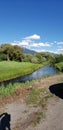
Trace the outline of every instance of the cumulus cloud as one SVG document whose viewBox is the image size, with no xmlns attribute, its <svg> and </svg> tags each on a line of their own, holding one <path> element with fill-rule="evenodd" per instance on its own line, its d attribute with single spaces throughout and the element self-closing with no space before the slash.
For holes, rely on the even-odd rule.
<svg viewBox="0 0 63 130">
<path fill-rule="evenodd" d="M 51 45 L 49 43 L 45 42 L 47 43 L 43 43 L 41 42 L 37 45 L 45 47 L 50 47 Z"/>
<path fill-rule="evenodd" d="M 28 46 L 29 45 L 29 41 L 25 40 L 21 40 L 23 41 L 19 42 L 19 45 L 22 46 Z"/>
<path fill-rule="evenodd" d="M 43 52 L 47 51 L 47 48 L 51 47 L 51 44 L 47 42 L 39 42 L 40 38 L 40 35 L 34 34 L 35 35 L 28 36 L 22 39 L 22 41 L 15 41 L 11 44 L 14 45 L 18 45 L 22 47 L 26 47 L 25 48 L 33 50 L 39 52 Z M 38 42 L 37 43 L 37 41 L 38 41 Z M 45 48 L 46 48 L 46 49 L 45 50 Z"/>
<path fill-rule="evenodd" d="M 63 42 L 62 41 L 60 42 L 56 41 L 49 43 L 51 42 L 44 42 L 40 41 L 40 35 L 34 34 L 29 36 L 28 36 L 24 38 L 20 41 L 15 41 L 12 43 L 10 44 L 14 45 L 18 45 L 22 47 L 24 47 L 28 49 L 34 50 L 38 52 L 44 52 L 47 51 L 45 52 L 59 53 L 63 53 Z"/>
<path fill-rule="evenodd" d="M 40 35 L 35 34 L 24 38 L 26 40 L 36 40 L 40 39 Z"/>
<path fill-rule="evenodd" d="M 35 42 L 35 40 L 39 40 L 40 38 L 40 36 L 36 34 L 33 35 L 29 36 L 24 38 L 22 41 L 17 41 L 19 42 L 15 41 L 13 41 L 15 42 L 11 44 L 16 45 L 18 45 L 22 47 L 25 47 L 29 49 L 36 48 L 38 51 L 38 48 L 46 47 L 50 47 L 52 45 L 46 42 L 45 43 L 43 42 Z"/>
<path fill-rule="evenodd" d="M 46 43 L 42 43 L 40 42 L 36 43 L 34 42 L 30 42 L 26 40 L 23 40 L 23 41 L 19 43 L 19 47 L 20 46 L 28 48 L 37 48 L 46 47 L 50 47 L 50 44 Z"/>
</svg>

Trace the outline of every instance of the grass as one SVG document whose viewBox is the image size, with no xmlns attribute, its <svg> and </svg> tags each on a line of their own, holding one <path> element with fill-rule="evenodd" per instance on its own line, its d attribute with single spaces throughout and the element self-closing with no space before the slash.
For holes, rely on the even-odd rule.
<svg viewBox="0 0 63 130">
<path fill-rule="evenodd" d="M 42 108 L 46 108 L 47 101 L 51 96 L 52 98 L 52 94 L 45 89 L 47 88 L 43 88 L 39 89 L 33 88 L 29 93 L 28 97 L 27 95 L 26 103 L 31 104 L 33 104 L 35 106 L 41 106 Z"/>
<path fill-rule="evenodd" d="M 13 86 L 12 88 L 12 84 L 9 84 L 8 87 L 4 87 L 3 84 L 1 88 L 0 86 L 0 96 L 8 96 L 14 93 L 17 88 L 17 86 Z"/>
<path fill-rule="evenodd" d="M 63 62 L 59 62 L 61 63 L 56 63 L 55 65 L 56 69 L 60 70 L 58 71 L 63 71 Z"/>
<path fill-rule="evenodd" d="M 47 108 L 47 103 L 48 99 L 52 97 L 52 95 L 49 91 L 48 92 L 46 88 L 40 88 L 42 89 L 36 88 L 32 88 L 32 91 L 31 89 L 26 99 L 26 103 L 29 104 L 31 104 L 35 107 L 40 107 L 40 109 L 38 111 L 34 112 L 34 116 L 32 117 L 34 117 L 32 123 L 35 127 L 39 122 L 40 124 L 40 120 L 45 118 L 45 111 Z"/>
<path fill-rule="evenodd" d="M 6 86 L 6 88 L 3 84 L 0 88 L 0 96 L 5 96 L 3 97 L 13 95 L 16 90 L 17 92 L 17 89 L 23 88 L 27 88 L 34 83 L 34 79 L 33 81 L 28 81 L 24 83 L 16 83 L 12 85 L 11 83 Z"/>
<path fill-rule="evenodd" d="M 26 101 L 29 105 L 31 103 L 32 104 L 36 104 L 34 105 L 38 104 L 38 100 L 40 95 L 40 91 L 37 89 L 33 88 L 29 93 L 28 97 L 27 97 Z"/>
<path fill-rule="evenodd" d="M 40 67 L 44 65 L 39 64 L 37 64 L 26 62 L 22 62 L 8 61 L 3 61 L 1 62 L 0 63 L 0 82 L 3 81 L 15 78 L 20 76 L 24 76 L 31 73 L 36 70 L 40 68 Z"/>
<path fill-rule="evenodd" d="M 39 88 L 34 88 L 34 85 L 36 81 L 35 80 L 29 81 L 28 81 L 24 83 L 16 83 L 12 85 L 10 82 L 9 86 L 8 84 L 6 88 L 3 84 L 0 88 L 0 94 L 1 98 L 3 95 L 3 97 L 8 96 L 12 95 L 11 96 L 17 91 L 18 88 L 19 92 L 21 88 L 27 90 L 28 91 L 27 94 L 27 98 L 25 100 L 27 104 L 33 104 L 34 106 L 38 106 L 39 105 L 43 107 L 44 109 L 46 107 L 46 103 L 48 98 L 51 97 L 51 93 L 49 93 L 45 88 L 37 89 Z M 29 89 L 30 86 L 32 86 L 32 89 Z"/>
<path fill-rule="evenodd" d="M 43 118 L 45 118 L 45 116 L 44 112 L 40 111 L 38 111 L 34 113 L 35 117 L 35 120 L 34 118 L 32 122 L 33 126 L 35 126 L 41 122 L 39 121 Z"/>
<path fill-rule="evenodd" d="M 34 117 L 32 121 L 33 126 L 36 126 L 39 122 L 40 124 L 40 120 L 45 118 L 45 111 L 47 108 L 47 103 L 48 99 L 52 97 L 53 96 L 49 91 L 48 92 L 46 88 L 40 88 L 42 89 L 36 88 L 32 88 L 32 90 L 30 90 L 29 94 L 26 99 L 26 103 L 31 104 L 35 107 L 38 107 L 39 105 L 40 109 L 41 110 L 39 110 L 35 112 L 34 111 L 34 116 L 32 117 Z"/>
</svg>

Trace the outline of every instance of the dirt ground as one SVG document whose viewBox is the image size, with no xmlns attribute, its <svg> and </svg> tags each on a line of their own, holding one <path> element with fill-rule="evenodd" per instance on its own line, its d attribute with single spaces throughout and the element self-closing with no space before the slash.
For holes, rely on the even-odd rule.
<svg viewBox="0 0 63 130">
<path fill-rule="evenodd" d="M 45 115 L 44 114 L 40 121 L 40 122 L 36 124 L 36 121 L 34 125 L 34 121 L 36 120 L 37 116 L 37 112 L 41 112 L 42 110 L 41 106 L 34 107 L 33 105 L 29 104 L 29 105 L 25 103 L 24 97 L 26 97 L 27 91 L 24 92 L 23 89 L 20 93 L 20 91 L 16 92 L 17 93 L 13 96 L 15 97 L 10 97 L 10 99 L 7 98 L 7 101 L 5 98 L 3 101 L 3 105 L 2 103 L 0 107 L 0 114 L 4 113 L 5 112 L 9 113 L 11 116 L 11 123 L 10 121 L 11 130 L 63 130 L 63 99 L 59 98 L 58 96 L 54 96 L 48 99 L 47 103 L 47 107 L 44 111 Z M 37 80 L 34 84 L 33 87 L 40 88 L 45 87 L 49 92 L 49 87 L 52 85 L 59 84 L 57 83 L 62 83 L 63 81 L 63 74 L 59 75 L 57 75 L 50 77 L 49 77 L 42 79 Z M 0 101 L 1 100 L 3 99 L 0 99 Z M 1 101 L 0 102 L 1 103 Z"/>
</svg>

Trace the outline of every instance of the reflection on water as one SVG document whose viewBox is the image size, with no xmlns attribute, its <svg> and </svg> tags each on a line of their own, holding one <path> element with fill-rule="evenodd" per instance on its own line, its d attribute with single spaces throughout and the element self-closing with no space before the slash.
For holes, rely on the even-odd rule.
<svg viewBox="0 0 63 130">
<path fill-rule="evenodd" d="M 53 68 L 55 67 L 50 66 L 46 66 L 34 72 L 30 75 L 24 77 L 19 80 L 22 82 L 24 82 L 28 80 L 38 79 L 45 76 L 49 75 L 53 75 L 57 73 L 57 71 Z"/>
</svg>

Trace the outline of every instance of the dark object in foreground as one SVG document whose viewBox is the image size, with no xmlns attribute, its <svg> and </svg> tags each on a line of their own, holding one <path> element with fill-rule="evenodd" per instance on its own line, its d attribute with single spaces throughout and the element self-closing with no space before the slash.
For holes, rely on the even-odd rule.
<svg viewBox="0 0 63 130">
<path fill-rule="evenodd" d="M 6 130 L 9 129 L 7 130 L 11 130 L 10 127 L 10 121 L 11 119 L 10 114 L 6 113 L 4 113 L 0 115 L 0 130 Z M 7 128 L 7 129 L 6 129 L 6 128 Z"/>
<path fill-rule="evenodd" d="M 49 87 L 50 92 L 54 94 L 60 98 L 63 99 L 63 83 L 58 83 L 60 84 L 56 84 Z"/>
</svg>

